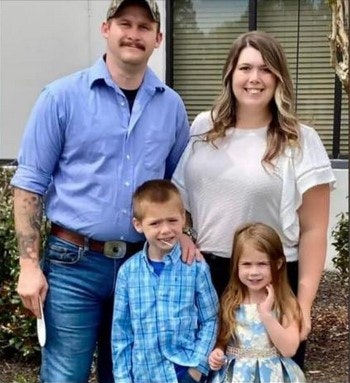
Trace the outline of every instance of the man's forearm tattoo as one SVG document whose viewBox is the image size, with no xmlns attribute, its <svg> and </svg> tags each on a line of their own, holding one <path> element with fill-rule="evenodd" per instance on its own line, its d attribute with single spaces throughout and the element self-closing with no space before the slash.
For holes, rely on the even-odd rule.
<svg viewBox="0 0 350 383">
<path fill-rule="evenodd" d="M 42 197 L 38 195 L 29 195 L 31 196 L 23 198 L 22 207 L 23 218 L 26 219 L 29 225 L 29 232 L 18 231 L 17 235 L 19 251 L 20 258 L 33 259 L 33 260 L 37 259 L 38 243 L 40 239 L 40 231 L 42 219 Z"/>
</svg>

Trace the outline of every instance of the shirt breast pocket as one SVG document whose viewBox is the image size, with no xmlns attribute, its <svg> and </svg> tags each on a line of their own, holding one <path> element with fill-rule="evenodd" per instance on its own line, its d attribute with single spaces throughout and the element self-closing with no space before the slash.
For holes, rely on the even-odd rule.
<svg viewBox="0 0 350 383">
<path fill-rule="evenodd" d="M 172 140 L 170 136 L 163 133 L 158 132 L 148 132 L 145 138 L 144 164 L 144 167 L 149 171 L 159 171 L 164 168 L 166 160 L 171 150 L 172 144 Z"/>
</svg>

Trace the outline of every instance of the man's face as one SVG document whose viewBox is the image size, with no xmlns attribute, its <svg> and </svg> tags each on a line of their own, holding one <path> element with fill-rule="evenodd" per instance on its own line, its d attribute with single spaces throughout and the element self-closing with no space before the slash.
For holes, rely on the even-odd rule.
<svg viewBox="0 0 350 383">
<path fill-rule="evenodd" d="M 111 55 L 115 63 L 121 66 L 126 65 L 143 66 L 147 65 L 148 60 L 155 48 L 158 48 L 162 40 L 162 35 L 158 30 L 158 24 L 152 19 L 150 14 L 146 8 L 136 5 L 129 5 L 118 12 L 117 16 L 103 23 L 102 28 L 102 33 L 107 41 L 107 55 Z"/>
</svg>

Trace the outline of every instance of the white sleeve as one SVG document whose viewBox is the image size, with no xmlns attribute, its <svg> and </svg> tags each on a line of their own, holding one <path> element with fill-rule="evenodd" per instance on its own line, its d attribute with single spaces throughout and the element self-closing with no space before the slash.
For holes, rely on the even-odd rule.
<svg viewBox="0 0 350 383">
<path fill-rule="evenodd" d="M 281 162 L 283 170 L 283 184 L 281 201 L 280 218 L 284 235 L 291 243 L 297 246 L 300 232 L 299 218 L 297 212 L 302 203 L 303 193 L 315 186 L 329 183 L 331 190 L 335 188 L 335 178 L 328 155 L 317 132 L 312 128 L 301 124 L 301 130 L 300 149 L 295 149 L 287 148 L 286 153 Z"/>
<path fill-rule="evenodd" d="M 185 181 L 185 169 L 188 159 L 190 155 L 192 143 L 192 140 L 190 140 L 182 155 L 174 172 L 171 181 L 176 185 L 180 192 L 184 205 L 185 209 L 190 213 L 190 209 L 188 195 L 186 186 Z"/>
<path fill-rule="evenodd" d="M 313 187 L 317 185 L 329 183 L 331 187 L 331 190 L 335 188 L 335 178 L 328 155 L 318 134 L 313 128 L 303 125 L 301 127 L 301 150 L 295 152 L 294 165 L 296 183 L 297 189 L 300 199 L 301 199 L 303 193 Z"/>
</svg>

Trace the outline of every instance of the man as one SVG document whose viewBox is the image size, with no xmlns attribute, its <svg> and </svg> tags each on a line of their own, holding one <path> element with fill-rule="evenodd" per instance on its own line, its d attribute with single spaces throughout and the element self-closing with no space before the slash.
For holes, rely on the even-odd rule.
<svg viewBox="0 0 350 383">
<path fill-rule="evenodd" d="M 143 236 L 135 231 L 131 222 L 132 215 L 131 200 L 136 187 L 150 178 L 170 178 L 188 140 L 189 130 L 185 108 L 180 96 L 160 81 L 147 65 L 153 50 L 161 45 L 160 16 L 155 0 L 113 0 L 108 10 L 106 20 L 102 25 L 101 32 L 107 43 L 106 54 L 90 68 L 55 81 L 44 88 L 32 112 L 25 131 L 18 159 L 18 168 L 11 182 L 14 187 L 15 224 L 20 256 L 20 272 L 17 289 L 25 307 L 32 311 L 36 317 L 40 317 L 40 302 L 44 303 L 47 337 L 46 343 L 42 350 L 41 381 L 47 383 L 76 383 L 87 382 L 95 348 L 98 343 L 98 380 L 103 383 L 113 382 L 110 339 L 111 316 L 116 274 L 121 264 L 130 256 L 142 248 Z M 46 215 L 53 225 L 44 256 L 40 263 L 40 230 L 43 203 Z"/>
</svg>

